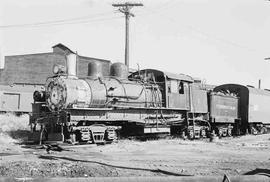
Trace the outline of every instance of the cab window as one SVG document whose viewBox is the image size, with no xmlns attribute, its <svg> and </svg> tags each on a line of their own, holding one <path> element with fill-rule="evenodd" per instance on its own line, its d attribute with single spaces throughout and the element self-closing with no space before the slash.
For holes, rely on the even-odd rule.
<svg viewBox="0 0 270 182">
<path fill-rule="evenodd" d="M 174 93 L 178 93 L 178 85 L 177 80 L 171 80 L 171 92 Z"/>
<path fill-rule="evenodd" d="M 179 94 L 184 94 L 184 84 L 181 80 L 179 83 L 179 87 L 178 88 Z"/>
</svg>

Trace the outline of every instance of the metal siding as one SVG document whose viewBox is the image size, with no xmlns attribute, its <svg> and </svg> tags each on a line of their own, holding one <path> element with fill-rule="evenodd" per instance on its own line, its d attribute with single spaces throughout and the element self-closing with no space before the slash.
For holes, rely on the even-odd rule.
<svg viewBox="0 0 270 182">
<path fill-rule="evenodd" d="M 184 83 L 184 92 L 183 94 L 175 93 L 167 93 L 168 103 L 168 107 L 171 108 L 178 108 L 184 110 L 188 110 L 190 109 L 189 96 L 189 85 L 186 83 Z M 174 79 L 173 81 L 175 81 Z"/>
<path fill-rule="evenodd" d="M 260 122 L 268 124 L 270 124 L 270 110 L 269 108 L 270 104 L 270 96 L 267 94 L 265 94 L 257 92 L 250 92 L 249 97 L 249 122 Z M 267 92 L 266 90 L 265 92 Z"/>
<path fill-rule="evenodd" d="M 238 117 L 238 98 L 231 97 L 219 95 L 215 95 L 211 94 L 210 97 L 210 111 L 211 117 L 216 119 L 216 122 L 226 122 L 230 121 L 233 122 L 235 118 L 236 120 Z"/>
<path fill-rule="evenodd" d="M 39 85 L 11 85 L 13 86 L 5 85 L 0 85 L 0 91 L 1 89 L 0 96 L 0 110 L 10 112 L 8 111 L 23 112 L 32 112 L 33 95 L 34 90 L 39 90 L 43 87 Z"/>
<path fill-rule="evenodd" d="M 219 92 L 223 92 L 227 93 L 228 90 L 231 93 L 235 93 L 239 99 L 239 108 L 238 106 L 239 114 L 239 119 L 240 119 L 242 124 L 241 125 L 242 128 L 241 129 L 244 133 L 248 127 L 248 111 L 249 105 L 248 107 L 249 95 L 249 89 L 245 86 L 237 84 L 223 84 L 225 85 L 221 85 L 214 88 L 214 91 Z"/>
<path fill-rule="evenodd" d="M 206 113 L 208 112 L 207 95 L 207 91 L 203 90 L 200 90 L 194 87 L 193 86 L 191 90 L 192 104 L 192 108 L 191 112 L 198 113 Z"/>
<path fill-rule="evenodd" d="M 34 102 L 33 97 L 33 92 L 24 92 L 20 94 L 20 102 L 21 100 L 20 105 L 20 112 L 32 112 L 32 105 L 30 105 Z"/>
<path fill-rule="evenodd" d="M 170 93 L 168 94 L 169 104 L 169 108 L 177 108 L 185 110 L 189 110 L 189 106 L 187 100 L 186 94 Z"/>
<path fill-rule="evenodd" d="M 1 98 L 1 109 L 7 111 L 17 111 L 21 108 L 19 106 L 20 104 L 20 94 L 10 93 L 8 93 L 4 92 Z"/>
</svg>

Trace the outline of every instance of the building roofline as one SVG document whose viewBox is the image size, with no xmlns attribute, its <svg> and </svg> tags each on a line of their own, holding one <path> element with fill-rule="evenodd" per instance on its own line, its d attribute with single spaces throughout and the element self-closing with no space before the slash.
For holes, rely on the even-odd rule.
<svg viewBox="0 0 270 182">
<path fill-rule="evenodd" d="M 69 48 L 63 44 L 61 43 L 59 43 L 51 47 L 53 48 L 58 47 L 62 49 L 63 50 L 67 50 L 72 53 L 74 54 L 76 53 Z"/>
<path fill-rule="evenodd" d="M 80 58 L 89 59 L 94 59 L 99 61 L 108 62 L 112 62 L 109 60 L 103 59 L 91 57 L 84 56 L 78 55 Z"/>
<path fill-rule="evenodd" d="M 12 55 L 8 55 L 4 57 L 14 57 L 25 56 L 38 55 L 44 55 L 49 54 L 47 55 L 52 54 L 57 54 L 52 52 L 48 52 L 46 53 L 39 53 L 25 54 Z"/>
<path fill-rule="evenodd" d="M 60 53 L 50 52 L 46 52 L 48 53 L 39 53 L 29 54 L 13 55 L 9 55 L 5 56 L 5 58 L 14 57 L 24 56 L 28 56 L 43 55 L 53 55 L 55 54 L 60 55 L 64 55 Z M 79 55 L 78 54 L 79 58 L 88 59 L 92 59 L 105 62 L 112 62 L 109 60 L 103 59 L 91 57 L 83 56 Z"/>
</svg>

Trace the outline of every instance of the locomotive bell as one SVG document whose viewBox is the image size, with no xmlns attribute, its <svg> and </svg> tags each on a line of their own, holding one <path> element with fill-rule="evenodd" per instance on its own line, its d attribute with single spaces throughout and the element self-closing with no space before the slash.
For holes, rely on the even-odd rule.
<svg viewBox="0 0 270 182">
<path fill-rule="evenodd" d="M 56 64 L 53 66 L 53 68 L 52 72 L 53 70 L 53 74 L 61 74 L 66 73 L 66 70 L 65 66 Z"/>
</svg>

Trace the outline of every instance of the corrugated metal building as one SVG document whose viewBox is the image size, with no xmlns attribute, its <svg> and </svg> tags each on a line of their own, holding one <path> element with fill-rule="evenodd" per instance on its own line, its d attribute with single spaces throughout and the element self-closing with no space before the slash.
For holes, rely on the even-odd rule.
<svg viewBox="0 0 270 182">
<path fill-rule="evenodd" d="M 0 84 L 4 85 L 17 83 L 36 84 L 44 84 L 48 76 L 52 74 L 52 69 L 54 64 L 58 64 L 65 65 L 65 55 L 70 52 L 72 53 L 74 52 L 62 44 L 58 44 L 52 47 L 54 52 L 45 53 L 20 55 L 8 56 L 5 57 L 5 65 L 4 69 L 0 70 Z M 90 62 L 97 61 L 102 63 L 102 68 L 104 76 L 108 75 L 111 62 L 108 60 L 82 56 L 78 55 L 78 77 L 84 76 L 82 77 L 87 76 L 88 70 L 88 63 Z"/>
</svg>

